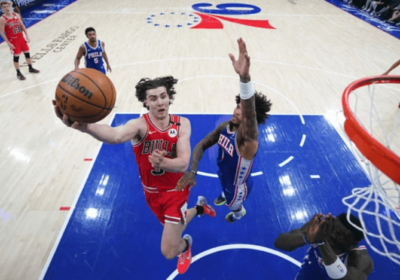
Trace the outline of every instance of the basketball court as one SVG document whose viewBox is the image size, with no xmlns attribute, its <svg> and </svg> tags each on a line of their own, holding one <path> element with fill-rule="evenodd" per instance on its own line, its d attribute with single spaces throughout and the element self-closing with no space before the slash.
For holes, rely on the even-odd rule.
<svg viewBox="0 0 400 280">
<path fill-rule="evenodd" d="M 216 6 L 227 2 L 209 1 L 208 14 L 197 1 L 122 1 L 116 2 L 79 0 L 75 1 L 50 1 L 35 9 L 37 14 L 51 13 L 47 18 L 33 21 L 29 30 L 31 55 L 40 74 L 29 74 L 26 67 L 20 67 L 27 79 L 23 82 L 16 79 L 8 47 L 0 43 L 0 114 L 1 118 L 0 183 L 0 279 L 294 279 L 308 248 L 304 247 L 289 253 L 276 249 L 273 244 L 277 235 L 300 227 L 316 213 L 331 213 L 337 215 L 347 210 L 341 199 L 351 194 L 352 188 L 369 186 L 369 181 L 363 170 L 363 162 L 353 153 L 344 130 L 341 99 L 344 89 L 352 82 L 363 77 L 383 74 L 398 58 L 399 39 L 380 29 L 323 0 L 240 1 L 229 10 L 215 12 Z M 114 83 L 117 93 L 116 107 L 102 123 L 118 126 L 146 112 L 135 96 L 134 87 L 140 78 L 172 75 L 179 79 L 176 96 L 170 112 L 187 117 L 192 122 L 191 148 L 219 123 L 230 118 L 235 106 L 235 96 L 238 92 L 238 78 L 232 68 L 228 53 L 238 54 L 236 39 L 244 37 L 251 59 L 251 76 L 255 89 L 267 95 L 272 101 L 272 115 L 265 125 L 260 126 L 260 147 L 253 167 L 254 187 L 245 205 L 248 214 L 239 222 L 229 225 L 224 218 L 229 211 L 226 206 L 217 207 L 217 217 L 195 217 L 186 230 L 193 238 L 193 261 L 187 273 L 179 276 L 176 271 L 176 259 L 168 262 L 159 251 L 162 227 L 146 205 L 131 144 L 103 145 L 89 136 L 65 127 L 55 115 L 51 104 L 58 81 L 74 67 L 74 60 L 79 47 L 86 39 L 84 29 L 90 26 L 95 27 L 99 39 L 104 41 L 113 73 L 106 74 Z M 211 202 L 220 192 L 216 161 L 217 146 L 207 150 L 200 164 L 197 184 L 191 191 L 189 206 L 195 205 L 198 195 L 203 195 Z M 375 268 L 368 279 L 399 279 L 400 266 L 369 249 Z M 398 112 L 399 99 L 386 101 L 382 108 L 394 115 Z M 398 132 L 393 137 L 394 147 L 398 149 L 400 136 Z M 254 12 L 234 14 L 233 10 Z M 399 68 L 391 74 L 400 75 Z"/>
</svg>

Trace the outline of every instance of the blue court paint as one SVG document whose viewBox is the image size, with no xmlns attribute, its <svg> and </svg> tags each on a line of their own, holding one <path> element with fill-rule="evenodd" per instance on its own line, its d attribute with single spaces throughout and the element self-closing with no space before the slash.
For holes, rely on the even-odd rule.
<svg viewBox="0 0 400 280">
<path fill-rule="evenodd" d="M 192 251 L 193 256 L 216 247 L 233 244 L 250 244 L 272 249 L 275 238 L 282 232 L 287 232 L 302 225 L 318 212 L 339 214 L 347 210 L 340 199 L 351 193 L 351 188 L 367 186 L 369 182 L 355 159 L 332 125 L 322 116 L 304 116 L 305 125 L 301 124 L 299 116 L 272 115 L 266 125 L 260 126 L 260 143 L 252 172 L 263 172 L 263 175 L 254 177 L 254 189 L 245 204 L 247 215 L 237 223 L 228 224 L 224 219 L 229 210 L 224 206 L 216 207 L 217 215 L 214 219 L 208 216 L 200 218 L 195 217 L 185 232 L 191 234 L 194 240 Z M 162 227 L 146 205 L 131 144 L 126 143 L 119 145 L 103 145 L 47 271 L 45 279 L 166 279 L 176 270 L 177 260 L 167 261 L 160 252 Z M 177 275 L 175 279 L 293 279 L 299 269 L 296 265 L 274 254 L 248 249 L 231 249 L 217 252 L 201 258 L 192 264 L 185 275 Z M 219 123 L 231 117 L 227 115 L 182 115 L 190 119 L 192 126 L 191 148 Z M 211 203 L 221 192 L 218 178 L 198 176 L 197 185 L 193 188 L 189 201 L 189 207 L 195 205 L 198 195 L 204 195 Z M 400 267 L 369 250 L 375 264 L 375 269 L 369 279 L 399 279 Z M 199 167 L 199 171 L 216 174 L 217 145 L 206 151 Z M 117 114 L 112 125 L 119 126 L 138 116 L 137 114 Z M 301 263 L 307 247 L 302 247 L 290 253 L 283 252 Z M 281 168 L 279 164 L 291 156 L 292 160 Z M 303 135 L 307 135 L 304 145 L 300 146 Z M 310 175 L 320 175 L 319 179 L 312 179 Z"/>
<path fill-rule="evenodd" d="M 25 27 L 28 28 L 60 10 L 78 0 L 46 0 L 41 2 L 36 5 L 28 7 L 21 12 Z M 0 44 L 4 42 L 3 38 L 0 37 Z"/>
<path fill-rule="evenodd" d="M 363 10 L 353 7 L 347 3 L 341 0 L 325 0 L 325 1 L 330 3 L 345 11 L 378 28 L 387 33 L 399 39 L 400 39 L 400 27 L 395 25 L 396 24 L 387 23 L 371 15 L 365 11 L 361 11 Z"/>
</svg>

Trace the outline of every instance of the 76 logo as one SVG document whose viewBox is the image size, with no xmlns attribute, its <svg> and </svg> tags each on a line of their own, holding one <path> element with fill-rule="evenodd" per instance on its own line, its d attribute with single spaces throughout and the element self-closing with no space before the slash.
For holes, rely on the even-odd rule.
<svg viewBox="0 0 400 280">
<path fill-rule="evenodd" d="M 231 17 L 221 16 L 222 15 L 242 15 L 255 14 L 260 12 L 262 10 L 260 8 L 254 5 L 239 3 L 225 3 L 216 5 L 215 8 L 212 8 L 213 5 L 209 3 L 199 3 L 193 5 L 192 8 L 197 11 L 199 11 L 194 13 L 201 17 L 201 22 L 197 25 L 190 29 L 223 29 L 223 25 L 221 21 L 222 20 L 239 24 L 249 26 L 267 29 L 276 29 L 270 25 L 268 20 L 257 20 L 243 19 Z"/>
</svg>

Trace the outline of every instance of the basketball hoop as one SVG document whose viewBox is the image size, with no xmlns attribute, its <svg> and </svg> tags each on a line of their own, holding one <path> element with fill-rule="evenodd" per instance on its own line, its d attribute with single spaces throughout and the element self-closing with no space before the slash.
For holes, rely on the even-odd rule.
<svg viewBox="0 0 400 280">
<path fill-rule="evenodd" d="M 356 156 L 360 159 L 371 185 L 367 187 L 353 189 L 351 194 L 341 200 L 348 208 L 347 216 L 350 223 L 350 213 L 357 213 L 362 225 L 362 229 L 352 223 L 352 225 L 364 232 L 365 240 L 374 251 L 389 258 L 400 266 L 400 142 L 400 129 L 396 129 L 399 125 L 400 111 L 397 104 L 400 100 L 400 76 L 374 76 L 358 80 L 350 84 L 345 90 L 342 97 L 342 102 L 345 118 L 344 129 L 352 143 L 351 147 Z"/>
</svg>

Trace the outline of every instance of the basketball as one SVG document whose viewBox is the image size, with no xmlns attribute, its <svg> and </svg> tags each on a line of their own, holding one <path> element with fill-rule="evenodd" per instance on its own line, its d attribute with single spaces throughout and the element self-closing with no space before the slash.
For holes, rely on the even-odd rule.
<svg viewBox="0 0 400 280">
<path fill-rule="evenodd" d="M 57 105 L 62 114 L 67 114 L 71 121 L 77 121 L 81 123 L 95 123 L 105 118 L 111 111 L 114 106 L 116 99 L 116 93 L 114 85 L 108 77 L 101 72 L 93 69 L 85 68 L 82 69 L 74 70 L 65 75 L 58 84 L 56 91 L 56 99 Z"/>
</svg>

